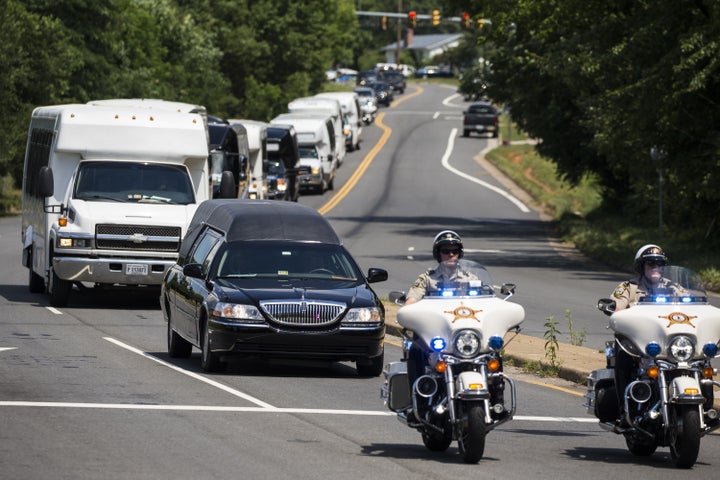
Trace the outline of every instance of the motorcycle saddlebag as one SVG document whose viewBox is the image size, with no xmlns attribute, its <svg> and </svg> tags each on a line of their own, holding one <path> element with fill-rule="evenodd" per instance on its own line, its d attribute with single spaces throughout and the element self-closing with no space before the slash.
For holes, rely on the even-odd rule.
<svg viewBox="0 0 720 480">
<path fill-rule="evenodd" d="M 614 379 L 614 369 L 601 369 L 592 371 L 587 379 L 587 391 L 585 395 L 587 411 L 598 418 L 602 422 L 612 422 L 618 418 L 619 414 L 618 402 Z"/>
<path fill-rule="evenodd" d="M 381 395 L 390 410 L 395 412 L 403 410 L 410 406 L 412 401 L 411 399 L 407 373 L 407 362 L 402 361 L 388 363 L 383 372 L 385 378 L 385 382 L 381 389 Z"/>
</svg>

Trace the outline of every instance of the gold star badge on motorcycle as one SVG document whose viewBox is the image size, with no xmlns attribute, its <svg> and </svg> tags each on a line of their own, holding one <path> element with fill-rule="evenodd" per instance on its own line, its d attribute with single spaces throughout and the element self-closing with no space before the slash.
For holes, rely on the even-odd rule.
<svg viewBox="0 0 720 480">
<path fill-rule="evenodd" d="M 667 319 L 669 322 L 666 328 L 668 328 L 672 325 L 677 324 L 687 324 L 694 328 L 696 328 L 691 322 L 691 320 L 697 318 L 697 316 L 689 316 L 681 312 L 673 312 L 668 315 L 664 316 L 657 316 L 660 318 Z"/>
<path fill-rule="evenodd" d="M 474 315 L 483 311 L 481 310 L 475 310 L 467 306 L 461 304 L 460 306 L 451 311 L 446 311 L 443 313 L 450 313 L 456 316 L 452 321 L 453 323 L 458 320 L 468 318 L 473 319 L 479 322 L 481 321 Z"/>
</svg>

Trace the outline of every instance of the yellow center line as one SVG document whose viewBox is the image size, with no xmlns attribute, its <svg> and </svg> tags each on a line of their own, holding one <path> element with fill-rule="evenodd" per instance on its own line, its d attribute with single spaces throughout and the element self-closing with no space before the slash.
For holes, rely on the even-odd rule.
<svg viewBox="0 0 720 480">
<path fill-rule="evenodd" d="M 382 122 L 385 115 L 385 111 L 376 117 L 375 122 L 383 131 L 382 136 L 371 150 L 365 157 L 348 180 L 340 189 L 337 193 L 330 198 L 328 202 L 318 209 L 319 214 L 325 215 L 340 203 L 349 193 L 364 174 L 376 156 L 386 143 L 390 137 L 392 130 Z M 391 108 L 408 99 L 421 94 L 424 90 L 420 87 L 417 87 L 416 91 L 394 102 Z"/>
</svg>

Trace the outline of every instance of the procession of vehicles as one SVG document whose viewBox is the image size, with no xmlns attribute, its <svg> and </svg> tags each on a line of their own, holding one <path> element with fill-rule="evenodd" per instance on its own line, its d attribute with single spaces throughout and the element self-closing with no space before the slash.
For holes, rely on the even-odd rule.
<svg viewBox="0 0 720 480">
<path fill-rule="evenodd" d="M 384 364 L 385 309 L 370 284 L 388 279 L 387 270 L 372 267 L 364 274 L 329 223 L 314 210 L 297 203 L 301 187 L 332 191 L 339 158 L 338 142 L 349 150 L 358 149 L 364 117 L 360 91 L 299 102 L 268 123 L 239 119 L 214 121 L 202 107 L 172 102 L 100 101 L 86 105 L 61 105 L 35 108 L 31 117 L 24 169 L 22 229 L 22 262 L 29 270 L 29 291 L 49 294 L 50 306 L 66 306 L 73 292 L 89 287 L 158 287 L 161 311 L 167 324 L 167 347 L 170 358 L 190 358 L 193 348 L 200 349 L 200 366 L 206 372 L 220 372 L 235 358 L 248 357 L 353 361 L 360 376 L 375 377 L 386 374 L 381 396 L 401 421 L 419 432 L 429 451 L 444 451 L 456 440 L 463 461 L 476 464 L 483 456 L 486 433 L 512 419 L 517 408 L 515 383 L 501 368 L 506 333 L 518 331 L 525 314 L 520 305 L 507 301 L 514 292 L 514 285 L 495 286 L 483 266 L 464 263 L 478 281 L 448 286 L 423 301 L 400 308 L 397 321 L 409 332 L 403 343 L 405 356 L 413 341 L 427 351 L 425 374 L 409 385 L 406 359 Z M 652 297 L 630 311 L 614 313 L 603 303 L 619 347 L 642 359 L 642 369 L 627 388 L 621 406 L 610 401 L 616 397 L 611 361 L 606 369 L 591 372 L 585 404 L 603 428 L 623 436 L 630 452 L 638 456 L 650 456 L 658 447 L 667 446 L 677 467 L 692 468 L 698 457 L 700 438 L 720 427 L 712 401 L 713 369 L 710 361 L 718 355 L 720 317 L 691 272 L 678 270 L 677 280 L 690 293 L 682 297 Z M 488 103 L 475 103 L 466 112 L 495 118 L 474 130 L 497 134 L 497 114 Z"/>
</svg>

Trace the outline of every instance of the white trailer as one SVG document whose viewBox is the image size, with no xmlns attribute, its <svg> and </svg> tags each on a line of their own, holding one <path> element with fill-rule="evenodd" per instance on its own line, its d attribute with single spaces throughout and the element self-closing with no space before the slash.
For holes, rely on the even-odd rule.
<svg viewBox="0 0 720 480">
<path fill-rule="evenodd" d="M 247 197 L 255 199 L 263 199 L 267 198 L 267 146 L 266 144 L 268 123 L 260 121 L 245 119 L 228 119 L 230 125 L 238 124 L 242 126 L 246 129 L 250 156 L 250 180 Z"/>
<path fill-rule="evenodd" d="M 279 115 L 270 121 L 270 125 L 292 125 L 296 131 L 298 147 L 300 156 L 298 172 L 299 186 L 304 189 L 311 188 L 323 193 L 327 190 L 333 190 L 337 166 L 337 159 L 333 154 L 331 149 L 332 129 L 332 120 L 330 116 L 318 114 L 314 115 L 307 113 L 289 113 Z"/>
<path fill-rule="evenodd" d="M 346 154 L 346 147 L 345 136 L 343 132 L 343 118 L 342 107 L 339 101 L 333 98 L 307 97 L 300 97 L 288 103 L 288 113 L 297 114 L 326 115 L 331 117 L 333 129 L 331 143 L 330 147 L 337 159 L 338 166 L 341 165 Z"/>
<path fill-rule="evenodd" d="M 325 98 L 337 100 L 340 104 L 343 116 L 343 132 L 347 151 L 353 151 L 360 148 L 360 144 L 362 132 L 362 115 L 360 107 L 359 95 L 356 92 L 344 91 L 342 92 L 324 92 L 316 95 L 315 98 Z"/>
<path fill-rule="evenodd" d="M 114 106 L 78 105 L 39 106 L 32 112 L 25 155 L 22 200 L 22 233 L 23 263 L 29 270 L 29 286 L 32 293 L 48 292 L 52 306 L 66 306 L 73 285 L 159 285 L 167 269 L 176 262 L 181 240 L 198 204 L 210 197 L 208 169 L 208 147 L 206 131 L 202 115 Z"/>
</svg>

